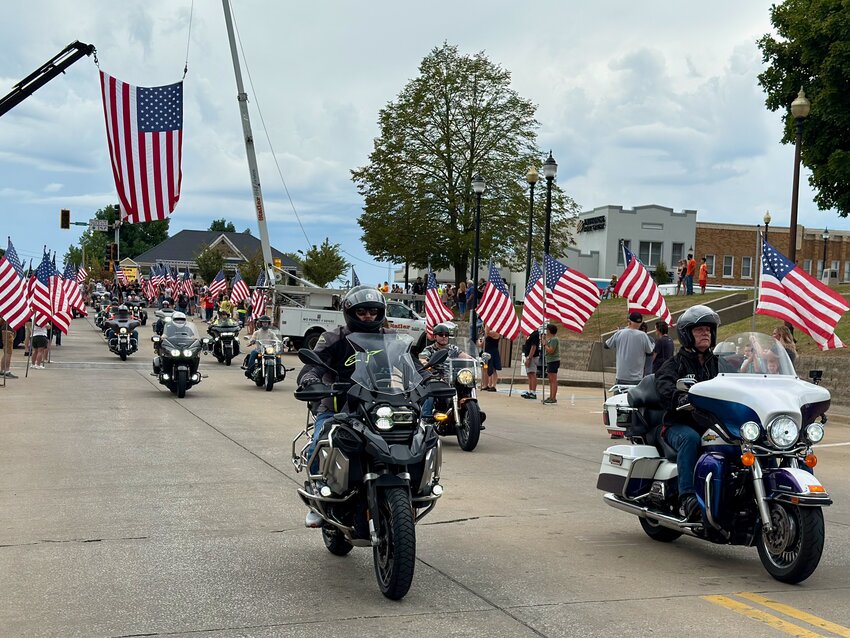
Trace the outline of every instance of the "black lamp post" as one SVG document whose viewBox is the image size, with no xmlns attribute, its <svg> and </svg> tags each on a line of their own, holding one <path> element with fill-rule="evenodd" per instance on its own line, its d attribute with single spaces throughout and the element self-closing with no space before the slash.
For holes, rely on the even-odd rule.
<svg viewBox="0 0 850 638">
<path fill-rule="evenodd" d="M 552 155 L 551 149 L 549 155 L 543 164 L 542 168 L 547 184 L 546 214 L 545 221 L 544 248 L 544 254 L 549 254 L 550 248 L 550 239 L 551 207 L 551 198 L 552 184 L 557 172 L 557 164 Z"/>
<path fill-rule="evenodd" d="M 477 172 L 472 179 L 472 188 L 476 196 L 475 240 L 474 245 L 473 278 L 473 285 L 475 286 L 474 299 L 474 304 L 471 311 L 471 329 L 472 347 L 474 348 L 477 341 L 477 317 L 478 291 L 478 270 L 480 246 L 480 222 L 481 196 L 484 192 L 486 187 L 486 182 Z"/>
<path fill-rule="evenodd" d="M 768 241 L 768 237 L 769 225 L 772 219 L 769 211 L 766 211 L 764 215 L 763 219 L 765 226 L 765 230 L 764 237 L 765 241 Z"/>
<path fill-rule="evenodd" d="M 529 206 L 529 217 L 528 232 L 527 249 L 526 272 L 526 285 L 527 287 L 530 277 L 532 248 L 533 226 L 534 198 L 534 188 L 539 179 L 539 174 L 535 168 L 532 166 L 527 170 L 526 179 L 530 187 Z"/>
<path fill-rule="evenodd" d="M 822 279 L 825 272 L 829 270 L 827 266 L 827 254 L 829 237 L 830 237 L 828 229 L 825 228 L 822 234 L 823 242 L 823 268 L 821 272 Z"/>
<path fill-rule="evenodd" d="M 796 243 L 800 164 L 803 121 L 810 114 L 811 102 L 806 98 L 804 90 L 801 88 L 796 99 L 791 103 L 791 113 L 795 120 L 796 130 L 795 151 L 793 181 L 791 211 L 789 249 L 789 259 L 792 263 L 796 263 Z"/>
</svg>

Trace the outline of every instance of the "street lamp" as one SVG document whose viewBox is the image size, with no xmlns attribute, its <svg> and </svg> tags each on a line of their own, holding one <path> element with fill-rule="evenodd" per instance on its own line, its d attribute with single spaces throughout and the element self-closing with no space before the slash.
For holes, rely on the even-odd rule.
<svg viewBox="0 0 850 638">
<path fill-rule="evenodd" d="M 477 305 L 479 300 L 478 295 L 478 269 L 480 246 L 480 220 L 481 196 L 484 192 L 486 187 L 486 182 L 477 172 L 472 179 L 472 188 L 476 196 L 475 240 L 474 243 L 473 279 L 473 286 L 475 286 L 474 299 L 474 304 L 471 311 L 471 329 L 472 347 L 474 348 L 477 341 Z"/>
<path fill-rule="evenodd" d="M 811 103 L 806 97 L 803 89 L 801 88 L 796 99 L 791 104 L 791 113 L 795 120 L 796 129 L 795 150 L 790 227 L 789 252 L 789 258 L 792 263 L 796 263 L 796 242 L 799 184 L 800 164 L 803 121 L 810 114 Z"/>
<path fill-rule="evenodd" d="M 546 180 L 547 184 L 546 215 L 545 220 L 544 249 L 544 255 L 549 254 L 550 248 L 550 239 L 551 207 L 551 198 L 552 184 L 557 172 L 557 164 L 552 155 L 551 149 L 549 155 L 542 167 L 544 176 Z"/>
<path fill-rule="evenodd" d="M 826 227 L 822 234 L 823 242 L 823 259 L 822 280 L 824 274 L 827 270 L 827 257 L 828 241 L 830 236 L 827 228 Z"/>
<path fill-rule="evenodd" d="M 532 248 L 533 226 L 534 198 L 534 188 L 539 179 L 539 175 L 534 166 L 530 166 L 525 177 L 530 187 L 529 208 L 528 241 L 527 239 L 526 285 L 527 287 L 530 277 Z"/>
<path fill-rule="evenodd" d="M 768 239 L 768 235 L 769 225 L 772 219 L 770 214 L 767 210 L 764 215 L 763 219 L 765 226 L 765 231 L 764 238 L 766 242 Z"/>
</svg>

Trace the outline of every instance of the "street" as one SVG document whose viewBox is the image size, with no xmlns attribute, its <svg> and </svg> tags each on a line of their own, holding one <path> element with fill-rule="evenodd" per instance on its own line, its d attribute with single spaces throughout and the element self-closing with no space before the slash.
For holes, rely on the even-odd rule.
<svg viewBox="0 0 850 638">
<path fill-rule="evenodd" d="M 344 559 L 328 553 L 318 531 L 303 528 L 305 509 L 294 491 L 301 482 L 290 461 L 291 441 L 303 426 L 306 408 L 293 398 L 295 372 L 268 393 L 246 380 L 237 360 L 228 368 L 206 355 L 200 371 L 209 376 L 179 400 L 151 376 L 151 324 L 141 328 L 140 350 L 124 362 L 111 353 L 89 319 L 76 319 L 45 370 L 31 370 L 24 380 L 23 350 L 14 351 L 13 370 L 19 377 L 0 389 L 0 636 L 206 636 L 218 638 L 292 636 L 680 636 L 850 636 L 850 481 L 850 420 L 836 408 L 818 455 L 817 473 L 836 503 L 825 511 L 827 540 L 822 561 L 813 576 L 799 586 L 787 586 L 767 576 L 754 548 L 717 546 L 685 537 L 666 545 L 645 536 L 636 518 L 605 506 L 595 484 L 602 453 L 611 442 L 602 425 L 600 389 L 561 387 L 555 407 L 523 399 L 516 392 L 482 393 L 481 403 L 488 416 L 478 449 L 463 453 L 454 439 L 443 439 L 443 498 L 417 528 L 417 567 L 411 591 L 402 602 L 387 601 L 376 587 L 370 548 L 356 548 Z M 295 355 L 286 355 L 287 366 L 301 367 Z"/>
</svg>

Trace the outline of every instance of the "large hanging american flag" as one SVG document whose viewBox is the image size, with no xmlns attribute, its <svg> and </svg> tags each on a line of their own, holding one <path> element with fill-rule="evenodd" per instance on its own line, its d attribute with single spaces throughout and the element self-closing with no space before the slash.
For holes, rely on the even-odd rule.
<svg viewBox="0 0 850 638">
<path fill-rule="evenodd" d="M 264 289 L 266 276 L 264 272 L 260 272 L 251 299 L 251 306 L 252 304 L 251 315 L 252 319 L 255 320 L 265 314 L 266 306 L 265 290 Z"/>
<path fill-rule="evenodd" d="M 544 260 L 546 288 L 545 312 L 547 318 L 557 319 L 568 329 L 581 334 L 587 321 L 599 304 L 601 300 L 599 288 L 585 275 L 578 270 L 570 268 L 548 255 L 544 255 Z"/>
<path fill-rule="evenodd" d="M 477 309 L 478 315 L 489 329 L 511 340 L 515 339 L 519 335 L 520 325 L 512 299 L 499 272 L 491 260 L 489 267 L 489 273 L 488 282 L 482 295 L 481 302 Z"/>
<path fill-rule="evenodd" d="M 224 275 L 223 270 L 220 270 L 213 280 L 209 285 L 209 293 L 213 298 L 217 297 L 220 293 L 225 291 L 227 287 L 227 283 Z"/>
<path fill-rule="evenodd" d="M 28 294 L 28 285 L 24 278 L 23 267 L 10 239 L 5 255 L 0 258 L 0 316 L 7 321 L 10 329 L 15 330 L 24 325 L 32 315 Z"/>
<path fill-rule="evenodd" d="M 767 242 L 763 240 L 762 265 L 759 295 L 756 313 L 775 317 L 790 323 L 810 336 L 821 350 L 846 347 L 835 333 L 835 327 L 841 317 L 850 307 L 846 299 L 795 265 Z"/>
<path fill-rule="evenodd" d="M 138 87 L 127 84 L 101 71 L 100 76 L 108 144 L 113 174 L 120 203 L 122 220 L 129 223 L 140 223 L 166 219 L 179 201 L 182 176 L 181 172 L 183 107 L 182 102 L 183 82 L 157 87 Z"/>
<path fill-rule="evenodd" d="M 232 282 L 232 289 L 230 299 L 232 303 L 237 304 L 241 301 L 249 298 L 250 292 L 246 283 L 242 278 L 238 268 Z"/>
<path fill-rule="evenodd" d="M 614 293 L 621 296 L 629 302 L 629 310 L 657 316 L 667 324 L 672 326 L 672 317 L 658 288 L 648 271 L 624 244 L 623 248 L 626 267 L 614 288 Z"/>
<path fill-rule="evenodd" d="M 426 330 L 427 336 L 433 336 L 433 328 L 438 324 L 453 318 L 453 314 L 442 302 L 434 273 L 429 271 L 427 279 L 427 283 L 425 299 Z"/>
<path fill-rule="evenodd" d="M 542 271 L 538 263 L 535 261 L 532 266 L 528 283 L 526 288 L 520 325 L 520 329 L 524 335 L 528 336 L 539 329 L 544 322 L 544 284 L 542 275 Z"/>
</svg>

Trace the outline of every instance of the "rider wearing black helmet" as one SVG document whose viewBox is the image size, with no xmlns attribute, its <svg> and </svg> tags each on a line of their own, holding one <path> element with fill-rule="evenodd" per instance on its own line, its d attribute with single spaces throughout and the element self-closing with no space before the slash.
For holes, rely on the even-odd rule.
<svg viewBox="0 0 850 638">
<path fill-rule="evenodd" d="M 337 372 L 331 375 L 318 366 L 306 364 L 298 375 L 299 388 L 325 382 L 348 382 L 354 370 L 354 350 L 346 338 L 350 333 L 378 333 L 383 331 L 386 313 L 386 302 L 382 293 L 375 288 L 367 286 L 356 286 L 348 291 L 340 303 L 346 325 L 336 330 L 322 333 L 313 349 L 326 365 Z M 323 433 L 323 423 L 334 414 L 334 408 L 332 399 L 326 399 L 318 406 L 312 441 L 308 453 L 309 458 Z M 311 511 L 304 522 L 307 527 L 321 527 L 321 518 Z M 319 471 L 315 465 L 310 471 Z"/>
<path fill-rule="evenodd" d="M 688 393 L 677 390 L 677 380 L 684 378 L 692 378 L 699 382 L 714 378 L 718 373 L 718 360 L 713 351 L 717 338 L 717 330 L 720 324 L 719 316 L 708 306 L 696 305 L 683 312 L 676 325 L 678 337 L 681 347 L 678 353 L 664 363 L 655 375 L 656 388 L 662 404 L 666 408 L 661 435 L 670 447 L 677 451 L 677 459 L 680 514 L 692 521 L 700 519 L 700 508 L 695 494 L 693 475 L 698 457 L 701 436 L 705 428 L 697 423 L 689 411 L 677 411 L 678 407 L 688 403 Z"/>
<path fill-rule="evenodd" d="M 268 315 L 263 315 L 256 320 L 255 325 L 256 330 L 249 338 L 248 346 L 256 346 L 248 355 L 243 366 L 246 371 L 245 376 L 250 378 L 254 366 L 257 358 L 262 351 L 263 347 L 261 342 L 269 342 L 279 339 L 275 332 L 271 330 L 272 320 Z M 224 311 L 228 318 L 229 320 L 229 312 Z M 219 316 L 221 317 L 223 311 L 219 310 Z"/>
</svg>

